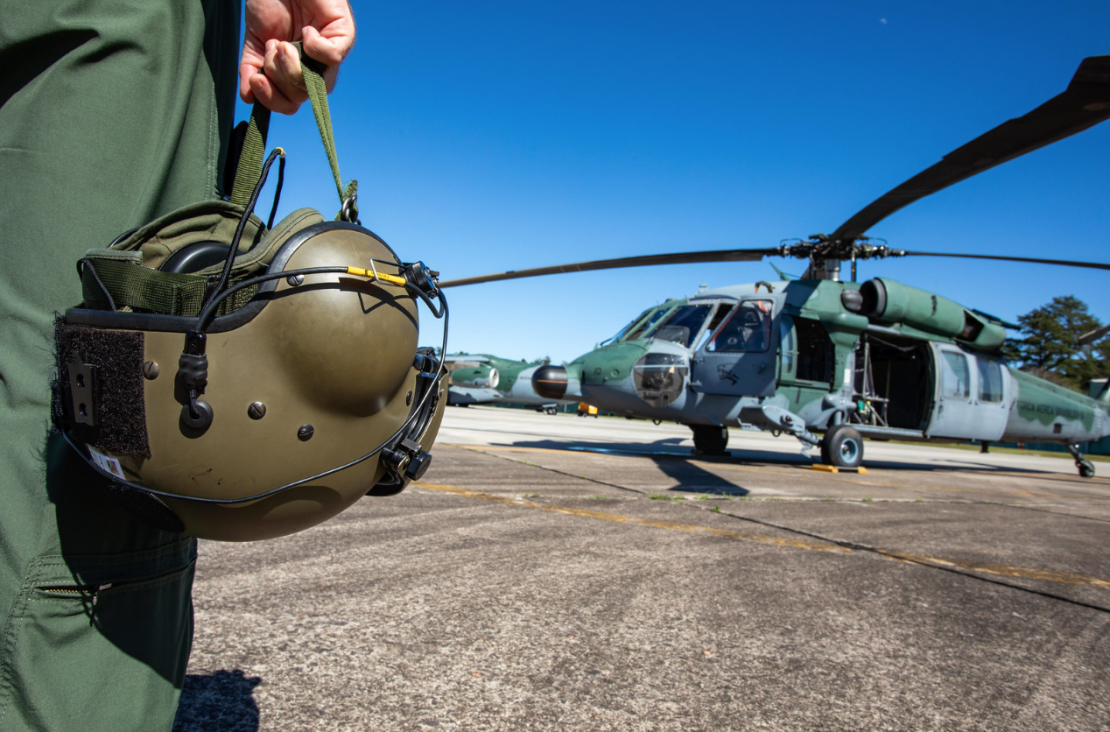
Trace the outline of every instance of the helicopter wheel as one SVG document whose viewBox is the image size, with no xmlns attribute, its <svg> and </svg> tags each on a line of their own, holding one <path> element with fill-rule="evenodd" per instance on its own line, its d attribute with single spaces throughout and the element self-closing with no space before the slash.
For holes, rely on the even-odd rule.
<svg viewBox="0 0 1110 732">
<path fill-rule="evenodd" d="M 847 424 L 841 424 L 833 427 L 827 431 L 821 443 L 821 452 L 822 462 L 840 468 L 857 468 L 862 462 L 864 450 L 862 437 L 856 429 Z"/>
<path fill-rule="evenodd" d="M 729 436 L 727 428 L 708 425 L 689 425 L 692 431 L 695 448 L 699 453 L 707 455 L 721 455 L 725 454 Z"/>
<path fill-rule="evenodd" d="M 1086 460 L 1081 460 L 1078 465 L 1079 473 L 1080 477 L 1091 478 L 1095 476 L 1095 468 L 1092 463 Z"/>
<path fill-rule="evenodd" d="M 554 407 L 549 407 L 544 410 L 546 414 L 551 415 L 556 415 L 558 410 Z"/>
</svg>

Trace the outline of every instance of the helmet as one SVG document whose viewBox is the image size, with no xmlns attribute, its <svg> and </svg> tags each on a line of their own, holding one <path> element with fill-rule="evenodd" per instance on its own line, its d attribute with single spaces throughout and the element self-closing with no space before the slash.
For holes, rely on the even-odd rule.
<svg viewBox="0 0 1110 732">
<path fill-rule="evenodd" d="M 433 349 L 418 349 L 418 301 L 424 301 L 438 318 L 446 315 L 446 304 L 433 273 L 420 262 L 404 263 L 384 241 L 358 223 L 353 181 L 343 200 L 343 220 L 327 222 L 315 211 L 301 208 L 270 229 L 252 214 L 254 204 L 279 148 L 255 176 L 240 163 L 239 175 L 254 179 L 250 199 L 206 202 L 181 209 L 121 237 L 107 249 L 90 251 L 79 263 L 85 302 L 59 317 L 56 329 L 58 377 L 55 390 L 55 422 L 69 442 L 95 469 L 117 482 L 114 494 L 139 516 L 160 527 L 208 539 L 246 541 L 293 533 L 334 516 L 367 494 L 392 495 L 425 472 L 446 400 L 441 381 L 445 372 Z"/>
</svg>

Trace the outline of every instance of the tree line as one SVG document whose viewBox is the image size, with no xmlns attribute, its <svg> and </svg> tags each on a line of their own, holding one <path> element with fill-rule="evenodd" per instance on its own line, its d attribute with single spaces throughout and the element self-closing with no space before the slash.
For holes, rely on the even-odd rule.
<svg viewBox="0 0 1110 732">
<path fill-rule="evenodd" d="M 1018 317 L 1022 337 L 1008 339 L 1003 347 L 1003 355 L 1018 368 L 1062 386 L 1087 393 L 1090 380 L 1110 376 L 1110 335 L 1086 346 L 1078 345 L 1080 336 L 1099 327 L 1102 323 L 1089 312 L 1087 304 L 1078 298 L 1069 295 L 1056 297 L 1049 303 Z"/>
</svg>

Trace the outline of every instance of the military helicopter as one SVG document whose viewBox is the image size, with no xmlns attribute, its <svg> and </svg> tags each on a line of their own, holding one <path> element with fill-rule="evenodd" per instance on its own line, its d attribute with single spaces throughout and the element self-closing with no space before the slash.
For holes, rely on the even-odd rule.
<svg viewBox="0 0 1110 732">
<path fill-rule="evenodd" d="M 559 273 L 678 263 L 759 261 L 765 257 L 796 257 L 810 262 L 802 279 L 707 289 L 645 310 L 617 334 L 566 366 L 539 367 L 532 376 L 535 392 L 550 399 L 578 398 L 617 414 L 683 423 L 691 427 L 696 450 L 710 455 L 725 453 L 730 425 L 752 426 L 799 439 L 804 451 L 819 447 L 822 463 L 839 468 L 858 468 L 864 456 L 863 438 L 953 441 L 1057 441 L 1068 446 L 1081 476 L 1093 477 L 1095 468 L 1079 452 L 1078 443 L 1110 434 L 1110 388 L 1088 398 L 1008 366 L 999 354 L 1010 323 L 935 294 L 882 277 L 857 284 L 857 261 L 876 258 L 938 256 L 1037 263 L 1110 270 L 1110 264 L 986 255 L 898 250 L 864 236 L 871 227 L 909 204 L 981 172 L 1086 129 L 1110 117 L 1110 55 L 1084 59 L 1066 90 L 1026 115 L 1008 121 L 945 156 L 937 163 L 870 203 L 832 233 L 786 242 L 775 248 L 682 252 L 583 262 L 445 281 L 442 288 Z M 840 281 L 841 263 L 850 262 L 851 282 Z"/>
<path fill-rule="evenodd" d="M 532 380 L 537 369 L 548 364 L 547 360 L 527 361 L 513 361 L 486 354 L 448 354 L 443 360 L 450 375 L 450 383 L 448 391 L 448 404 L 452 406 L 466 406 L 491 403 L 516 404 L 534 407 L 538 411 L 554 416 L 559 406 L 570 401 L 539 396 L 533 389 Z"/>
</svg>

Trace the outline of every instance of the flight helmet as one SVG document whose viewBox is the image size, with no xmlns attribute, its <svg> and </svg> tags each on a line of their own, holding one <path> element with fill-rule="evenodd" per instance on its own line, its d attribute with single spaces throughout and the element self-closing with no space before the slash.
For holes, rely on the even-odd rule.
<svg viewBox="0 0 1110 732">
<path fill-rule="evenodd" d="M 162 528 L 208 539 L 246 541 L 294 533 L 334 516 L 365 495 L 392 495 L 425 472 L 446 401 L 441 360 L 433 349 L 419 347 L 418 303 L 423 301 L 438 319 L 448 312 L 434 273 L 418 261 L 407 262 L 358 220 L 356 182 L 344 188 L 339 177 L 320 67 L 302 56 L 306 81 L 340 196 L 341 213 L 331 222 L 312 209 L 297 209 L 275 226 L 252 212 L 272 164 L 279 159 L 279 193 L 285 157 L 278 147 L 263 162 L 268 112 L 257 104 L 246 132 L 230 199 L 192 204 L 118 237 L 107 249 L 91 250 L 78 264 L 85 301 L 57 319 L 54 421 L 66 440 L 96 471 L 113 480 L 112 494 L 143 519 Z"/>
</svg>

